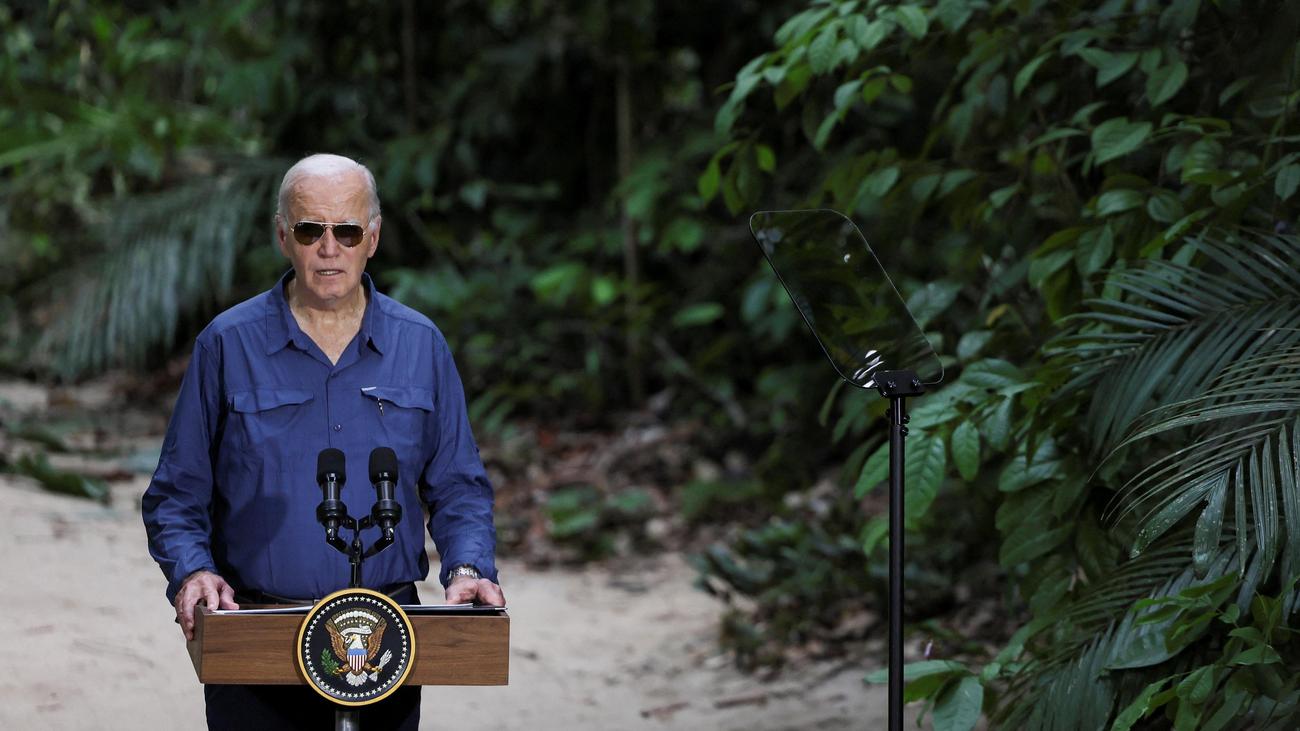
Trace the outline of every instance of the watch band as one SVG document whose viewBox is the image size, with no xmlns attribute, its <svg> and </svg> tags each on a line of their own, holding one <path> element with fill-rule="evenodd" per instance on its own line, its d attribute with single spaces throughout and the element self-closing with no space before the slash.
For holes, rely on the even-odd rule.
<svg viewBox="0 0 1300 731">
<path fill-rule="evenodd" d="M 481 573 L 473 566 L 468 564 L 464 564 L 456 567 L 451 570 L 448 575 L 448 583 L 455 580 L 458 577 L 465 576 L 476 580 L 481 578 Z"/>
</svg>

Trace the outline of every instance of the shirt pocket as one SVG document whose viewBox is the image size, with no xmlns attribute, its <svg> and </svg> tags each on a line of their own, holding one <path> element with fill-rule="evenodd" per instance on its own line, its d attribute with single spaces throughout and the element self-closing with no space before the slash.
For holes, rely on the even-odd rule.
<svg viewBox="0 0 1300 731">
<path fill-rule="evenodd" d="M 301 438 L 306 432 L 306 422 L 309 403 L 314 400 L 314 393 L 308 390 L 284 388 L 260 388 L 230 393 L 230 417 L 228 429 L 237 443 L 262 449 L 266 446 L 274 445 Z"/>
<path fill-rule="evenodd" d="M 370 386 L 361 388 L 361 393 L 375 408 L 384 434 L 388 442 L 400 457 L 421 453 L 428 416 L 434 411 L 433 394 L 431 390 L 415 387 L 387 386 Z"/>
</svg>

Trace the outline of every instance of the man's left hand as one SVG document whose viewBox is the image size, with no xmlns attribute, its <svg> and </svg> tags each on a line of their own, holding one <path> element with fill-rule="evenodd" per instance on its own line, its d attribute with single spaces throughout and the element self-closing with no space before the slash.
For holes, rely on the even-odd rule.
<svg viewBox="0 0 1300 731">
<path fill-rule="evenodd" d="M 476 579 L 466 576 L 457 576 L 446 589 L 446 603 L 451 604 L 473 603 L 494 606 L 505 606 L 504 596 L 501 587 L 487 578 Z"/>
</svg>

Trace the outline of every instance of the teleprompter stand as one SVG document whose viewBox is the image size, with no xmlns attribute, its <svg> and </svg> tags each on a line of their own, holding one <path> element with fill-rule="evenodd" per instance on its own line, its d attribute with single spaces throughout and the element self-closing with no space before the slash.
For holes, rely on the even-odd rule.
<svg viewBox="0 0 1300 731">
<path fill-rule="evenodd" d="M 765 211 L 750 217 L 751 232 L 781 284 L 841 378 L 859 388 L 875 390 L 890 401 L 889 466 L 888 729 L 901 731 L 903 718 L 903 627 L 905 438 L 908 434 L 906 399 L 923 394 L 927 386 L 942 381 L 943 366 L 864 238 L 848 217 L 831 210 Z"/>
<path fill-rule="evenodd" d="M 880 371 L 876 380 L 878 392 L 891 401 L 887 414 L 890 424 L 889 475 L 889 556 L 888 579 L 889 583 L 888 662 L 888 711 L 890 731 L 900 731 L 902 727 L 903 691 L 903 585 L 904 563 L 904 489 L 905 440 L 909 418 L 906 411 L 906 397 L 924 394 L 924 385 L 913 371 Z"/>
</svg>

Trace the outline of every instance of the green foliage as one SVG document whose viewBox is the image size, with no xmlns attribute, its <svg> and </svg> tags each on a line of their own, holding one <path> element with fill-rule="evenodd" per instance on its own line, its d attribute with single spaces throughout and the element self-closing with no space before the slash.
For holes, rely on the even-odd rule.
<svg viewBox="0 0 1300 731">
<path fill-rule="evenodd" d="M 0 143 L 0 216 L 13 234 L 2 243 L 14 264 L 2 276 L 3 362 L 72 379 L 118 365 L 146 366 L 175 353 L 213 312 L 265 287 L 284 265 L 267 238 L 277 175 L 299 154 L 326 149 L 357 157 L 375 170 L 384 206 L 383 239 L 370 269 L 383 289 L 432 316 L 453 343 L 480 424 L 496 430 L 510 414 L 557 412 L 587 417 L 630 405 L 629 371 L 643 369 L 651 392 L 673 388 L 682 411 L 731 427 L 746 425 L 750 383 L 735 383 L 719 364 L 764 363 L 791 328 L 756 339 L 716 336 L 730 326 L 756 262 L 716 278 L 704 262 L 730 260 L 749 244 L 719 227 L 695 190 L 695 171 L 713 154 L 712 107 L 705 93 L 755 50 L 762 37 L 741 33 L 706 41 L 718 12 L 666 3 L 526 2 L 424 6 L 405 2 L 385 6 L 188 2 L 137 8 L 90 0 L 62 1 L 0 10 L 0 34 L 10 62 L 0 69 L 0 119 L 8 133 Z M 739 27 L 769 27 L 783 11 L 779 4 L 725 11 Z M 619 89 L 623 88 L 635 123 L 626 147 L 618 139 Z M 770 149 L 755 163 L 770 171 L 776 165 Z M 322 54 L 312 38 L 331 38 L 330 53 Z"/>
<path fill-rule="evenodd" d="M 1033 0 L 845 0 L 744 4 L 505 2 L 384 6 L 191 2 L 149 8 L 86 0 L 1 7 L 0 218 L 7 224 L 0 292 L 0 363 L 69 378 L 119 364 L 152 364 L 169 355 L 217 309 L 265 287 L 283 265 L 263 238 L 278 171 L 303 152 L 329 149 L 358 157 L 375 169 L 385 207 L 382 245 L 370 268 L 384 289 L 435 318 L 457 352 L 476 426 L 496 431 L 520 413 L 597 421 L 656 392 L 656 410 L 705 424 L 709 451 L 744 450 L 754 469 L 685 485 L 678 494 L 691 522 L 735 517 L 744 524 L 698 559 L 710 588 L 733 605 L 724 635 L 747 665 L 780 661 L 782 642 L 853 641 L 867 632 L 857 612 L 883 592 L 884 522 L 862 510 L 878 501 L 887 461 L 875 435 L 884 406 L 833 380 L 736 217 L 759 206 L 840 208 L 860 223 L 944 361 L 949 383 L 913 403 L 908 455 L 909 616 L 922 620 L 942 606 L 952 579 L 975 563 L 996 564 L 1018 631 L 996 657 L 934 658 L 908 690 L 944 728 L 966 728 L 979 713 L 1005 728 L 1226 727 L 1245 717 L 1261 728 L 1295 726 L 1293 621 L 1300 513 L 1296 469 L 1297 195 L 1297 6 L 1256 0 L 1074 3 Z M 636 537 L 650 497 L 577 485 L 554 491 L 546 505 L 553 540 L 596 556 L 618 535 Z"/>
<path fill-rule="evenodd" d="M 904 702 L 911 702 L 928 697 L 935 698 L 932 720 L 934 731 L 969 731 L 975 727 L 980 719 L 984 693 L 980 678 L 972 674 L 964 664 L 949 660 L 926 660 L 906 665 L 904 669 Z M 888 670 L 880 670 L 869 675 L 866 680 L 871 683 L 883 684 L 888 682 Z"/>
<path fill-rule="evenodd" d="M 321 650 L 320 660 L 322 669 L 329 675 L 337 674 L 342 667 L 340 663 L 334 656 L 328 647 Z"/>
<path fill-rule="evenodd" d="M 44 452 L 31 455 L 22 455 L 9 468 L 13 471 L 36 479 L 44 489 L 54 492 L 76 497 L 87 498 L 105 503 L 109 501 L 110 495 L 107 485 L 100 479 L 58 469 L 52 466 Z"/>
<path fill-rule="evenodd" d="M 784 647 L 816 640 L 861 638 L 866 627 L 850 620 L 863 614 L 863 595 L 843 592 L 844 586 L 860 586 L 866 573 L 866 557 L 857 541 L 845 534 L 850 515 L 839 509 L 817 521 L 774 518 L 757 527 L 745 530 L 733 546 L 716 544 L 692 558 L 692 563 L 710 579 L 702 587 L 725 600 L 737 595 L 757 599 L 758 613 L 730 612 L 723 626 L 722 643 L 736 654 L 738 665 L 748 668 L 782 663 Z"/>
<path fill-rule="evenodd" d="M 645 543 L 645 535 L 641 529 L 643 522 L 655 512 L 652 495 L 644 489 L 633 488 L 606 495 L 590 485 L 575 485 L 561 488 L 550 493 L 545 506 L 549 534 L 556 542 L 574 547 L 582 558 L 592 559 L 608 556 L 614 551 L 615 541 L 621 533 Z"/>
<path fill-rule="evenodd" d="M 715 120 L 725 138 L 700 180 L 700 192 L 737 213 L 767 200 L 847 211 L 860 223 L 945 361 L 950 383 L 914 404 L 909 461 L 948 449 L 938 478 L 909 466 L 909 540 L 924 544 L 938 529 L 930 502 L 994 507 L 998 559 L 1022 622 L 1005 650 L 911 686 L 947 726 L 964 727 L 971 706 L 1004 728 L 1095 729 L 1161 712 L 1176 729 L 1253 717 L 1261 727 L 1295 725 L 1292 689 L 1284 681 L 1253 696 L 1256 658 L 1283 679 L 1297 661 L 1293 648 L 1229 645 L 1252 603 L 1274 601 L 1282 628 L 1295 608 L 1300 494 L 1295 473 L 1295 290 L 1300 242 L 1294 235 L 1298 125 L 1296 121 L 1299 9 L 1291 3 L 1069 3 L 814 1 L 780 27 L 770 48 L 741 69 Z M 855 493 L 864 497 L 886 477 L 885 447 L 862 444 Z M 1164 607 L 1202 585 L 1215 586 L 1215 606 Z M 878 551 L 884 527 L 872 518 L 860 529 L 866 551 Z M 769 172 L 756 164 L 759 149 L 779 163 Z"/>
<path fill-rule="evenodd" d="M 15 337 L 6 340 L 4 358 L 73 375 L 124 363 L 136 365 L 174 345 L 183 322 L 227 299 L 234 288 L 237 257 L 253 237 L 254 223 L 265 209 L 270 172 L 283 163 L 244 161 L 252 128 L 221 112 L 221 106 L 238 100 L 244 108 L 249 90 L 223 87 L 213 67 L 220 64 L 228 79 L 249 71 L 242 51 L 256 50 L 281 58 L 295 44 L 259 44 L 250 26 L 250 5 L 219 11 L 214 4 L 136 15 L 109 4 L 53 3 L 30 9 L 0 8 L 0 33 L 8 62 L 0 68 L 0 122 L 7 131 L 0 145 L 0 215 L 10 233 L 0 245 L 10 263 L 0 280 L 22 323 L 11 322 Z"/>
<path fill-rule="evenodd" d="M 682 486 L 679 497 L 681 514 L 690 522 L 718 521 L 734 515 L 734 511 L 762 497 L 761 484 L 755 480 L 701 480 L 692 481 Z"/>
</svg>

